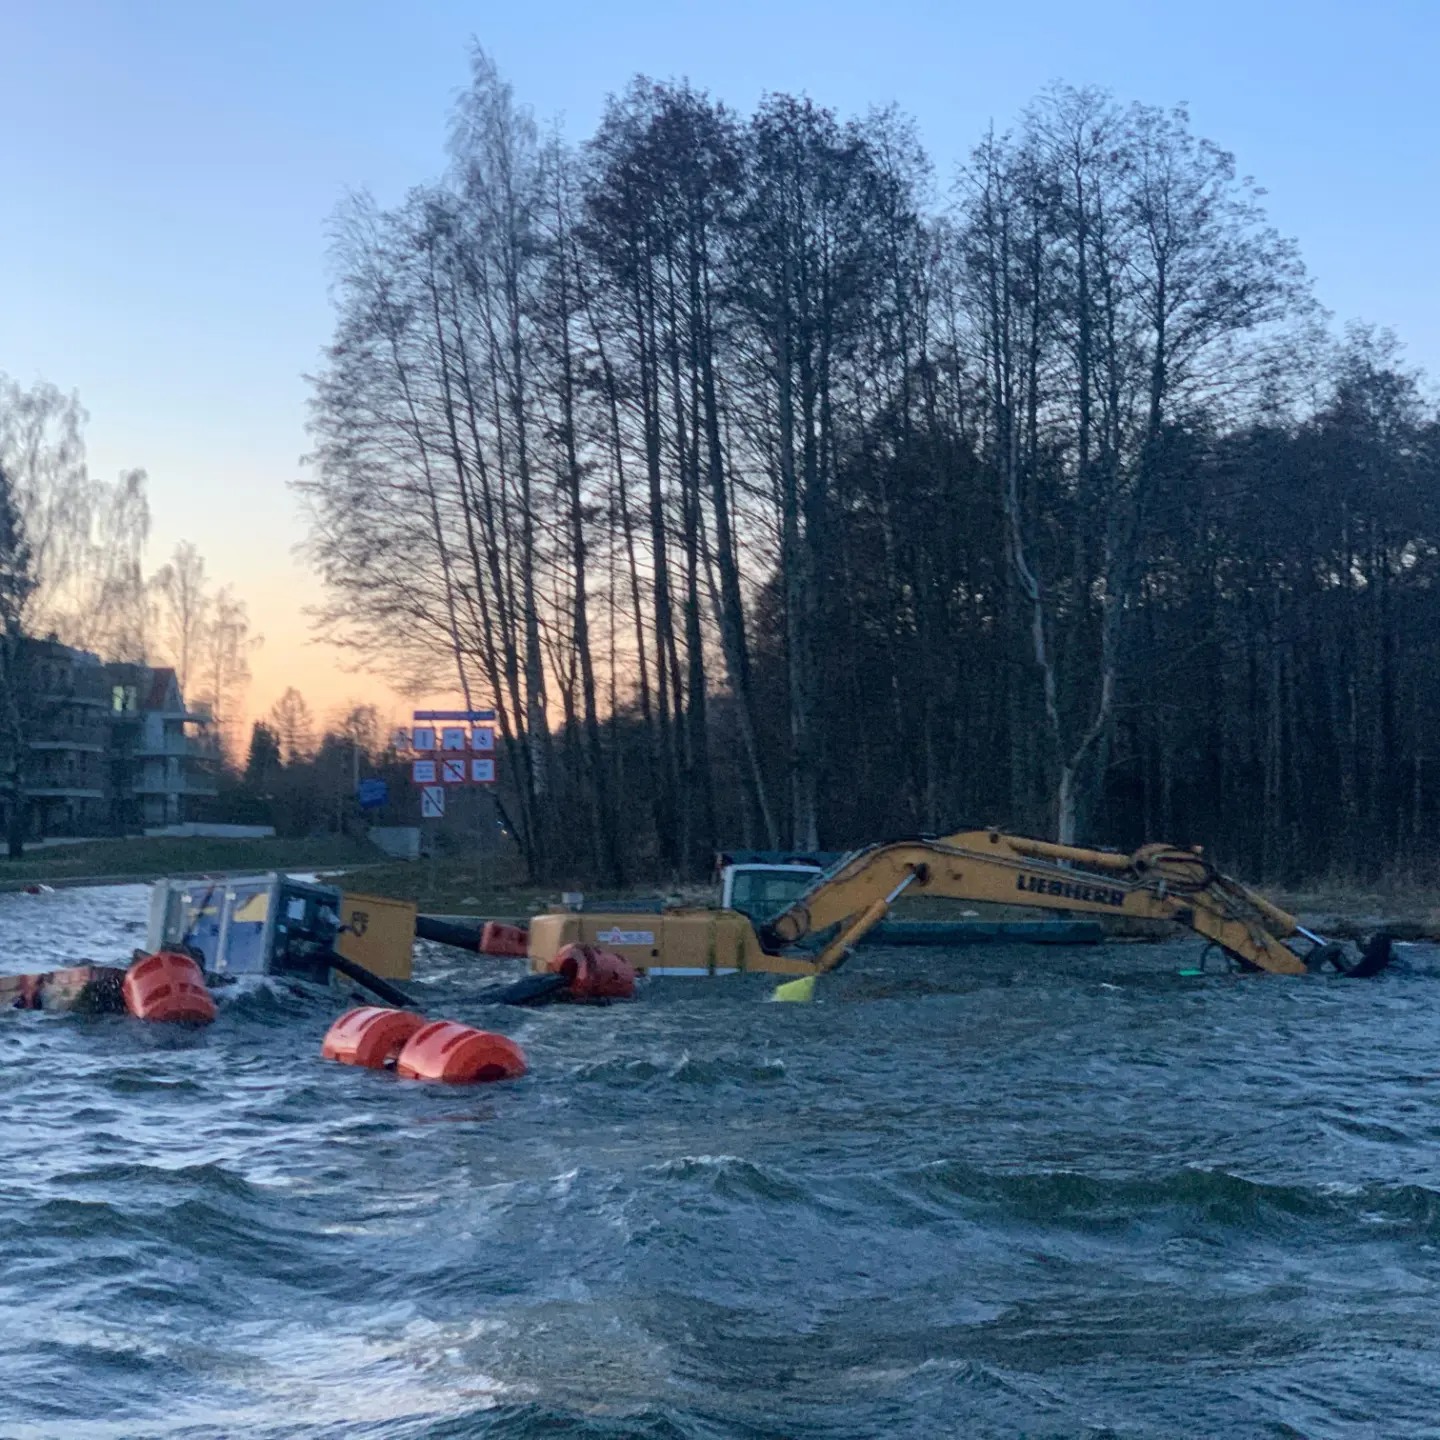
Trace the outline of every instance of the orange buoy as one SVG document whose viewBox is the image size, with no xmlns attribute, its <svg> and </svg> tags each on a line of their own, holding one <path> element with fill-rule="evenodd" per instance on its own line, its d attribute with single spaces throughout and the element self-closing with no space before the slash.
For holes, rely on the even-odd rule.
<svg viewBox="0 0 1440 1440">
<path fill-rule="evenodd" d="M 528 932 L 523 928 L 488 920 L 483 927 L 477 948 L 480 953 L 500 957 L 523 958 L 528 954 Z"/>
<path fill-rule="evenodd" d="M 343 1064 L 379 1069 L 392 1063 L 412 1036 L 426 1025 L 424 1017 L 409 1011 L 373 1006 L 354 1009 L 339 1017 L 331 1026 L 322 1043 L 321 1057 Z"/>
<path fill-rule="evenodd" d="M 515 1043 L 504 1036 L 475 1029 L 453 1021 L 435 1021 L 413 1034 L 400 1052 L 396 1064 L 396 1073 L 405 1078 L 454 1082 L 494 1081 L 521 1077 L 528 1068 L 523 1053 Z"/>
<path fill-rule="evenodd" d="M 174 952 L 161 951 L 139 961 L 128 970 L 123 981 L 122 991 L 126 1009 L 137 1018 L 152 1021 L 184 1021 L 207 1024 L 216 1017 L 216 1006 L 206 987 L 200 969 L 190 957 Z"/>
<path fill-rule="evenodd" d="M 634 968 L 618 954 L 585 944 L 572 943 L 559 950 L 550 962 L 550 971 L 564 975 L 568 983 L 572 999 L 583 1001 L 633 998 L 636 979 Z"/>
</svg>

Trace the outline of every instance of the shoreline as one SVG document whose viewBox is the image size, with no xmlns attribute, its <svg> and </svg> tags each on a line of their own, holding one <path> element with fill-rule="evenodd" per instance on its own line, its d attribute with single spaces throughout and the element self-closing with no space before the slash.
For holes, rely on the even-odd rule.
<svg viewBox="0 0 1440 1440">
<path fill-rule="evenodd" d="M 529 916 L 558 907 L 568 885 L 529 885 L 520 880 L 513 860 L 492 856 L 443 855 L 407 862 L 385 857 L 366 842 L 340 837 L 206 841 L 145 838 L 80 842 L 29 852 L 18 861 L 0 861 L 0 894 L 22 893 L 41 885 L 57 890 L 152 884 L 161 879 L 220 880 L 275 871 L 318 876 L 375 896 L 414 902 L 422 913 L 525 922 Z M 1396 879 L 1380 885 L 1319 880 L 1305 884 L 1255 888 L 1310 929 L 1338 940 L 1364 940 L 1382 928 L 1401 941 L 1440 941 L 1440 887 Z M 701 905 L 714 902 L 714 887 L 661 881 L 633 883 L 621 890 L 585 889 L 590 907 L 629 907 L 639 900 Z M 1077 918 L 1078 913 L 933 899 L 900 903 L 896 918 Z M 1098 916 L 1115 939 L 1157 939 L 1172 932 L 1169 923 Z"/>
</svg>

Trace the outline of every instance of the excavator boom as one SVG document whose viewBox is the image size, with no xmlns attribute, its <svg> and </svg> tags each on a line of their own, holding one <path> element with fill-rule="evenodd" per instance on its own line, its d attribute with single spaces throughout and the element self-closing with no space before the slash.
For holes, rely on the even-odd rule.
<svg viewBox="0 0 1440 1440">
<path fill-rule="evenodd" d="M 867 930 L 884 918 L 891 900 L 902 891 L 958 899 L 1177 922 L 1217 945 L 1245 968 L 1291 974 L 1306 974 L 1316 950 L 1343 969 L 1335 948 L 1304 931 L 1296 919 L 1241 883 L 1219 873 L 1199 851 L 1152 844 L 1131 854 L 1074 847 L 986 830 L 876 845 L 854 853 L 758 930 L 765 949 L 782 949 L 840 923 L 847 927 L 816 961 L 817 973 L 833 967 Z M 1285 942 L 1299 937 L 1311 943 L 1311 953 L 1302 955 Z"/>
</svg>

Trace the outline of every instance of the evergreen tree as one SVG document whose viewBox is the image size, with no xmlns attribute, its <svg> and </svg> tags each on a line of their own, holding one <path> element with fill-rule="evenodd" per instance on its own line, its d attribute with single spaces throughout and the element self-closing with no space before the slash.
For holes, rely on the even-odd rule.
<svg viewBox="0 0 1440 1440">
<path fill-rule="evenodd" d="M 27 820 L 24 787 L 29 711 L 25 667 L 27 653 L 24 623 L 27 606 L 35 587 L 30 553 L 8 474 L 0 467 L 0 753 L 3 757 L 3 787 L 7 813 L 6 844 L 10 859 L 21 857 Z"/>
</svg>

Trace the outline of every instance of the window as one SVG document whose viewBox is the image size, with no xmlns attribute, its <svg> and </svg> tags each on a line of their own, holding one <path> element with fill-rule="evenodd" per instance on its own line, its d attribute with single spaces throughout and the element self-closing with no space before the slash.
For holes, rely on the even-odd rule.
<svg viewBox="0 0 1440 1440">
<path fill-rule="evenodd" d="M 138 699 L 137 686 L 115 685 L 112 690 L 112 710 L 116 713 L 132 713 L 136 711 Z"/>
<path fill-rule="evenodd" d="M 757 921 L 767 920 L 787 907 L 813 884 L 821 872 L 817 870 L 788 870 L 740 869 L 733 876 L 732 907 Z"/>
</svg>

